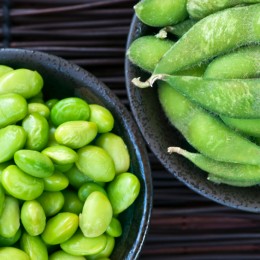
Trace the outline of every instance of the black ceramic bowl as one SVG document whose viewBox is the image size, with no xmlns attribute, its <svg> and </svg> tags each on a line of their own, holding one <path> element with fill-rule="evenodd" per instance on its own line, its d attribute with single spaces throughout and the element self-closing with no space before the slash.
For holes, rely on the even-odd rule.
<svg viewBox="0 0 260 260">
<path fill-rule="evenodd" d="M 144 80 L 150 77 L 135 66 L 126 58 L 125 65 L 126 86 L 132 112 L 137 123 L 149 147 L 165 168 L 175 177 L 196 192 L 214 201 L 224 205 L 242 210 L 253 212 L 260 212 L 260 191 L 259 187 L 241 188 L 233 187 L 225 185 L 217 185 L 207 180 L 207 174 L 195 166 L 186 159 L 179 155 L 173 154 L 167 154 L 167 147 L 172 146 L 178 146 L 189 150 L 193 150 L 178 131 L 172 126 L 166 118 L 162 110 L 158 100 L 156 87 L 144 89 L 140 89 L 134 86 L 131 82 L 132 78 L 140 77 Z M 154 33 L 150 29 L 140 22 L 134 15 L 128 36 L 127 49 L 134 40 L 143 35 Z"/>
<path fill-rule="evenodd" d="M 152 205 L 152 182 L 149 162 L 143 139 L 135 123 L 130 114 L 108 87 L 107 87 L 94 76 L 76 65 L 58 57 L 44 53 L 26 50 L 16 49 L 0 49 L 0 64 L 8 65 L 14 68 L 26 68 L 36 70 L 43 76 L 44 82 L 43 94 L 46 99 L 53 98 L 62 98 L 76 96 L 83 98 L 88 102 L 103 105 L 111 111 L 115 119 L 115 124 L 113 132 L 121 136 L 128 147 L 131 159 L 131 167 L 130 171 L 136 174 L 140 181 L 141 185 L 140 193 L 137 199 L 124 213 L 120 214 L 120 219 L 123 226 L 123 233 L 121 237 L 116 240 L 116 245 L 112 254 L 111 259 L 136 259 L 139 254 L 145 238 L 149 224 Z"/>
</svg>

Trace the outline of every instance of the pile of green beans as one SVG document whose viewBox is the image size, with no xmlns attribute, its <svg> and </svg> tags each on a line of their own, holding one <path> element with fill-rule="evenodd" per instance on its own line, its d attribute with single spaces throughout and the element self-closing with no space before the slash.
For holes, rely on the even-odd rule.
<svg viewBox="0 0 260 260">
<path fill-rule="evenodd" d="M 127 57 L 132 63 L 152 75 L 147 81 L 141 82 L 139 77 L 132 80 L 133 84 L 140 88 L 145 88 L 151 86 L 156 82 L 158 89 L 158 99 L 170 123 L 181 133 L 196 152 L 190 152 L 178 147 L 173 147 L 169 145 L 168 152 L 182 155 L 208 174 L 208 179 L 218 184 L 224 184 L 241 187 L 247 187 L 260 184 L 260 54 L 260 0 L 227 1 L 187 0 L 167 1 L 165 6 L 158 0 L 142 0 L 134 8 L 136 15 L 142 23 L 151 28 L 154 34 L 140 36 L 131 43 L 126 53 Z M 174 12 L 170 12 L 170 7 L 177 7 Z"/>
<path fill-rule="evenodd" d="M 72 97 L 45 100 L 43 95 L 44 81 L 41 75 L 36 71 L 23 68 L 16 69 L 0 64 L 0 219 L 0 259 L 39 259 L 44 260 L 71 259 L 108 259 L 112 253 L 116 243 L 115 239 L 122 235 L 124 223 L 120 222 L 120 214 L 133 204 L 140 192 L 140 180 L 131 172 L 131 162 L 127 146 L 122 138 L 113 132 L 115 122 L 112 114 L 106 107 L 96 104 L 91 104 L 78 97 Z"/>
</svg>

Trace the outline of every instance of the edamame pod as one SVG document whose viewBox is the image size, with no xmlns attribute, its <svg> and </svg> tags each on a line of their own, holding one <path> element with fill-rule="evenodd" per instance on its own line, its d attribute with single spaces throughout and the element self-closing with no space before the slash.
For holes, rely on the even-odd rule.
<svg viewBox="0 0 260 260">
<path fill-rule="evenodd" d="M 23 200 L 32 200 L 38 197 L 42 194 L 44 188 L 44 184 L 42 179 L 31 176 L 24 172 L 15 165 L 11 165 L 4 169 L 2 173 L 1 178 L 1 182 L 6 191 L 11 195 L 16 198 Z"/>
<path fill-rule="evenodd" d="M 30 259 L 29 255 L 25 253 L 25 252 L 20 249 L 13 247 L 1 247 L 0 250 L 0 259 L 5 260 L 13 259 L 26 260 L 30 260 Z"/>
<path fill-rule="evenodd" d="M 57 251 L 50 255 L 49 260 L 85 260 L 87 259 L 83 256 L 78 256 L 72 255 L 67 253 L 62 250 L 58 250 L 60 251 Z"/>
<path fill-rule="evenodd" d="M 159 0 L 144 0 L 138 2 L 134 7 L 135 12 L 138 18 L 144 23 L 150 26 L 159 27 L 175 24 L 183 20 L 187 17 L 186 0 L 164 0 L 163 2 Z"/>
<path fill-rule="evenodd" d="M 29 70 L 24 68 L 20 68 L 22 69 L 17 69 L 4 74 L 0 79 L 0 94 L 9 93 L 14 93 L 19 94 L 25 98 L 27 99 L 32 97 L 39 93 L 41 90 L 43 86 L 43 80 L 40 74 L 36 71 Z"/>
</svg>

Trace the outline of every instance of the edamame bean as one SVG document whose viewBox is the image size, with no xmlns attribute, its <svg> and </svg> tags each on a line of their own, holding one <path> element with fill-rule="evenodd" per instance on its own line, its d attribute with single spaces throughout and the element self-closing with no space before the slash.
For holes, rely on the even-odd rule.
<svg viewBox="0 0 260 260">
<path fill-rule="evenodd" d="M 26 173 L 20 169 L 15 165 L 9 165 L 2 173 L 1 178 L 1 182 L 5 190 L 11 195 L 16 198 L 23 200 L 32 200 L 38 197 L 42 194 L 44 188 L 44 184 L 42 179 L 31 176 Z"/>
<path fill-rule="evenodd" d="M 83 256 L 75 256 L 67 253 L 62 250 L 58 250 L 60 251 L 57 251 L 50 255 L 49 260 L 85 260 L 87 259 Z"/>
<path fill-rule="evenodd" d="M 122 234 L 122 227 L 120 222 L 117 218 L 113 217 L 106 231 L 106 232 L 109 236 L 116 237 L 120 237 Z"/>
<path fill-rule="evenodd" d="M 66 253 L 78 256 L 82 256 L 95 254 L 100 252 L 105 248 L 107 243 L 107 239 L 106 235 L 101 235 L 97 237 L 86 237 L 80 232 L 76 232 L 70 239 L 60 245 L 61 247 Z"/>
<path fill-rule="evenodd" d="M 16 234 L 18 231 L 20 227 L 20 214 L 19 203 L 17 199 L 11 196 L 7 195 L 6 194 L 4 208 L 2 213 L 0 217 L 0 234 L 2 237 L 9 238 L 13 238 Z"/>
<path fill-rule="evenodd" d="M 16 164 L 21 170 L 30 175 L 35 177 L 42 178 L 48 177 L 52 175 L 54 171 L 54 166 L 50 158 L 42 153 L 40 152 L 26 149 L 22 149 L 14 153 L 14 160 Z"/>
<path fill-rule="evenodd" d="M 13 71 L 13 68 L 10 67 L 5 65 L 0 65 L 0 77 L 7 73 L 8 72 Z"/>
<path fill-rule="evenodd" d="M 87 102 L 80 98 L 75 97 L 71 97 L 69 98 L 65 98 L 57 102 L 52 108 L 50 114 L 50 118 L 55 127 L 65 122 L 69 121 L 88 120 L 90 111 L 89 110 L 89 106 Z"/>
<path fill-rule="evenodd" d="M 27 135 L 26 143 L 25 144 L 25 148 L 28 149 L 33 150 L 40 151 L 46 147 L 48 142 L 49 136 L 49 125 L 47 120 L 41 115 L 37 113 L 33 113 L 28 115 L 27 115 L 22 122 L 22 126 L 25 131 Z"/>
<path fill-rule="evenodd" d="M 99 136 L 95 143 L 98 146 L 106 150 L 113 160 L 115 167 L 115 172 L 116 174 L 120 173 L 125 172 L 129 169 L 130 165 L 130 156 L 126 145 L 123 139 L 119 136 L 115 134 L 110 132 L 111 133 L 105 133 Z"/>
<path fill-rule="evenodd" d="M 29 103 L 28 106 L 28 113 L 30 114 L 35 113 L 39 113 L 39 114 L 47 119 L 49 118 L 50 112 L 49 108 L 44 104 L 40 103 L 38 103 L 32 102 L 34 103 Z"/>
<path fill-rule="evenodd" d="M 134 174 L 126 172 L 127 173 L 122 173 L 116 176 L 114 180 L 109 183 L 107 187 L 107 193 L 113 209 L 113 213 L 115 214 L 119 214 L 120 213 L 129 207 L 136 199 L 140 191 L 140 183 L 138 179 Z"/>
<path fill-rule="evenodd" d="M 150 26 L 159 27 L 175 24 L 183 20 L 187 17 L 186 0 L 174 0 L 176 1 L 168 0 L 164 0 L 163 2 L 159 0 L 144 0 L 138 2 L 134 7 L 135 12 L 138 18 L 144 23 Z"/>
<path fill-rule="evenodd" d="M 44 184 L 44 190 L 47 191 L 59 191 L 63 190 L 68 187 L 69 183 L 69 180 L 63 173 L 56 170 L 55 170 L 53 174 L 51 176 L 43 178 Z"/>
<path fill-rule="evenodd" d="M 45 102 L 46 106 L 51 110 L 54 105 L 59 101 L 59 99 L 53 98 L 54 99 L 50 99 Z"/>
<path fill-rule="evenodd" d="M 90 114 L 89 121 L 92 122 L 96 123 L 98 128 L 98 133 L 103 133 L 108 132 L 112 130 L 114 126 L 114 120 L 113 116 L 110 111 L 106 108 L 102 106 L 96 104 L 92 104 L 90 105 L 89 106 L 90 110 Z"/>
<path fill-rule="evenodd" d="M 98 129 L 96 123 L 84 121 L 70 121 L 61 124 L 58 126 L 54 134 L 56 140 L 59 144 L 67 146 L 73 149 L 78 149 L 88 144 L 92 141 L 93 141 L 97 134 Z"/>
<path fill-rule="evenodd" d="M 29 201 L 25 201 L 22 206 L 21 209 L 21 221 L 25 230 L 26 230 L 29 235 L 33 236 L 37 236 L 41 234 L 44 230 L 46 225 L 46 216 L 43 208 L 39 202 L 35 200 L 31 200 Z"/>
<path fill-rule="evenodd" d="M 15 235 L 13 237 L 7 238 L 0 235 L 0 248 L 3 247 L 8 247 L 13 245 L 20 239 L 22 232 L 20 228 L 19 228 Z"/>
<path fill-rule="evenodd" d="M 30 260 L 30 259 L 29 255 L 25 253 L 25 252 L 20 249 L 13 247 L 1 247 L 0 250 L 0 259 L 3 260 L 17 259 L 22 260 Z"/>
<path fill-rule="evenodd" d="M 115 174 L 115 168 L 113 160 L 109 154 L 103 149 L 99 147 L 91 145 L 88 145 L 78 150 L 78 161 L 76 161 L 76 165 L 78 169 L 84 173 L 86 175 L 95 181 L 99 182 L 108 182 L 110 181 L 114 178 Z"/>
<path fill-rule="evenodd" d="M 104 194 L 104 195 L 108 195 L 107 194 L 105 190 L 105 189 L 98 184 L 93 182 L 86 182 L 79 188 L 78 192 L 78 196 L 80 200 L 80 201 L 85 202 L 85 201 L 90 194 L 95 191 L 98 191 Z"/>
<path fill-rule="evenodd" d="M 29 69 L 20 68 L 22 69 L 17 69 L 4 74 L 0 79 L 0 94 L 10 93 L 14 93 L 19 94 L 25 98 L 27 99 L 32 97 L 38 94 L 41 90 L 43 86 L 43 80 L 40 74 L 36 71 L 28 70 Z"/>
<path fill-rule="evenodd" d="M 63 173 L 67 171 L 72 168 L 74 163 L 68 163 L 66 164 L 54 164 L 55 169 L 58 171 L 59 171 Z"/>
<path fill-rule="evenodd" d="M 23 119 L 27 114 L 28 109 L 27 108 L 27 103 L 25 99 L 20 95 L 13 93 L 8 93 L 6 94 L 0 94 L 0 128 L 2 128 L 15 123 Z"/>
<path fill-rule="evenodd" d="M 5 191 L 1 183 L 0 184 L 0 217 L 2 213 L 4 208 L 5 200 Z"/>
<path fill-rule="evenodd" d="M 93 191 L 87 198 L 84 204 L 82 212 L 79 216 L 79 226 L 81 230 L 85 237 L 97 237 L 101 235 L 105 232 L 111 221 L 113 214 L 112 207 L 106 195 L 105 195 L 101 192 L 97 191 Z"/>
<path fill-rule="evenodd" d="M 20 248 L 29 255 L 30 259 L 33 260 L 48 260 L 48 253 L 47 248 L 45 244 L 39 236 L 32 236 L 26 233 L 23 233 L 23 234 L 20 241 Z"/>
<path fill-rule="evenodd" d="M 76 191 L 74 191 L 67 189 L 63 191 L 62 191 L 64 198 L 64 204 L 62 209 L 60 210 L 64 212 L 70 212 L 79 215 L 82 211 L 83 207 L 83 203 L 79 198 L 75 192 Z"/>
</svg>

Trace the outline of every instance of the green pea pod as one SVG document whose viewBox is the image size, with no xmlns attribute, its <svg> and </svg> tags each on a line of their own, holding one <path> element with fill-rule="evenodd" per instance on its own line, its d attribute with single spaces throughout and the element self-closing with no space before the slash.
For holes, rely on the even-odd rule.
<svg viewBox="0 0 260 260">
<path fill-rule="evenodd" d="M 41 115 L 37 113 L 33 113 L 28 115 L 27 115 L 22 122 L 22 126 L 25 131 L 27 135 L 27 139 L 25 144 L 25 148 L 28 149 L 33 150 L 40 151 L 46 147 L 48 142 L 49 136 L 49 125 L 47 120 Z"/>
<path fill-rule="evenodd" d="M 10 93 L 14 93 L 19 94 L 25 98 L 30 98 L 34 96 L 40 92 L 43 86 L 43 80 L 41 76 L 38 72 L 22 68 L 23 69 L 17 69 L 4 74 L 0 79 L 0 94 Z"/>
<path fill-rule="evenodd" d="M 115 168 L 113 160 L 109 154 L 103 149 L 99 147 L 91 145 L 88 145 L 78 150 L 78 161 L 76 161 L 76 165 L 80 171 L 81 171 L 86 175 L 95 181 L 99 182 L 106 182 L 110 181 L 114 178 L 115 174 Z"/>
<path fill-rule="evenodd" d="M 100 135 L 96 141 L 95 144 L 100 147 L 107 151 L 108 153 L 112 158 L 114 162 L 116 174 L 120 173 L 125 172 L 129 169 L 130 165 L 130 156 L 126 145 L 123 139 L 119 136 L 113 133 L 105 133 L 101 135 Z"/>
<path fill-rule="evenodd" d="M 27 103 L 25 99 L 25 98 L 20 95 L 13 93 L 9 93 L 5 94 L 0 94 L 0 128 L 2 128 L 11 124 L 14 124 L 19 121 L 23 119 L 27 114 L 28 109 L 27 108 Z"/>
<path fill-rule="evenodd" d="M 80 201 L 79 197 L 78 197 L 76 192 L 68 189 L 67 189 L 63 191 L 62 191 L 64 198 L 64 204 L 62 209 L 61 210 L 61 211 L 66 212 L 70 212 L 79 215 L 82 211 L 83 207 L 83 203 L 84 202 Z"/>
<path fill-rule="evenodd" d="M 107 234 L 113 237 L 120 237 L 122 234 L 122 226 L 119 220 L 118 219 L 113 217 L 106 231 Z"/>
<path fill-rule="evenodd" d="M 97 183 L 91 182 L 86 182 L 79 188 L 78 192 L 78 196 L 80 200 L 80 201 L 85 202 L 85 201 L 90 194 L 95 191 L 98 191 L 104 194 L 104 195 L 108 195 L 107 194 L 104 188 Z"/>
<path fill-rule="evenodd" d="M 47 147 L 41 152 L 51 158 L 54 163 L 58 165 L 64 165 L 73 163 L 77 161 L 78 157 L 77 153 L 72 149 L 66 146 L 62 145 L 57 145 L 53 146 Z"/>
<path fill-rule="evenodd" d="M 54 171 L 54 166 L 50 158 L 42 153 L 37 151 L 22 149 L 21 149 L 14 154 L 14 160 L 17 166 L 22 170 L 28 174 L 35 177 L 42 178 L 48 177 L 52 175 Z"/>
<path fill-rule="evenodd" d="M 22 233 L 22 229 L 19 228 L 15 235 L 12 237 L 7 238 L 0 235 L 0 248 L 3 247 L 8 247 L 13 245 L 17 243 L 20 238 Z"/>
<path fill-rule="evenodd" d="M 57 102 L 52 108 L 50 114 L 50 119 L 54 126 L 57 126 L 65 122 L 69 121 L 88 120 L 90 112 L 88 103 L 82 99 L 80 98 L 75 97 L 71 97 L 69 98 L 65 98 Z"/>
<path fill-rule="evenodd" d="M 90 110 L 90 114 L 89 121 L 92 122 L 96 123 L 98 128 L 98 133 L 103 133 L 108 132 L 112 130 L 114 126 L 114 118 L 110 111 L 104 107 L 97 104 L 92 104 L 90 105 L 89 106 Z"/>
<path fill-rule="evenodd" d="M 165 83 L 161 83 L 158 89 L 160 102 L 165 113 L 172 125 L 176 127 L 189 143 L 197 150 L 204 155 L 216 160 L 230 162 L 260 165 L 260 148 L 255 144 L 244 138 L 236 133 L 215 117 L 204 110 L 200 107 L 190 101 L 167 84 Z"/>
<path fill-rule="evenodd" d="M 235 0 L 237 1 L 221 0 L 216 1 L 208 0 L 188 0 L 187 3 L 187 10 L 190 16 L 196 19 L 201 19 L 211 14 L 231 7 L 242 4 L 250 4 L 259 3 L 259 0 Z"/>
<path fill-rule="evenodd" d="M 126 172 L 127 173 L 122 173 L 116 176 L 115 179 L 108 184 L 107 189 L 108 196 L 112 206 L 114 214 L 118 214 L 122 212 L 130 206 L 136 199 L 140 191 L 140 183 L 138 179 L 134 174 Z"/>
<path fill-rule="evenodd" d="M 157 27 L 161 27 L 174 24 L 184 20 L 187 16 L 186 4 L 186 0 L 174 0 L 176 1 L 168 0 L 164 0 L 163 2 L 159 0 L 144 0 L 138 2 L 134 7 L 135 12 L 138 18 L 144 23 L 150 26 Z"/>
<path fill-rule="evenodd" d="M 0 235 L 5 238 L 13 238 L 16 234 L 18 231 L 20 227 L 20 214 L 19 203 L 17 199 L 7 195 L 5 198 L 5 203 L 3 211 L 1 216 L 0 217 Z"/>
<path fill-rule="evenodd" d="M 88 144 L 92 141 L 93 141 L 97 134 L 98 129 L 96 123 L 84 121 L 71 121 L 60 124 L 59 126 L 58 126 L 54 134 L 56 140 L 59 144 L 67 146 L 73 149 L 77 149 L 82 147 Z"/>
<path fill-rule="evenodd" d="M 79 226 L 81 230 L 85 237 L 97 237 L 104 233 L 109 225 L 111 221 L 113 213 L 111 204 L 110 203 L 107 197 L 102 193 L 98 191 L 93 191 L 87 198 L 84 204 L 82 212 L 79 216 Z"/>
<path fill-rule="evenodd" d="M 25 253 L 25 252 L 20 249 L 13 247 L 1 247 L 0 250 L 0 259 L 6 260 L 13 259 L 26 260 L 30 260 L 30 259 L 29 255 Z"/>
<path fill-rule="evenodd" d="M 69 180 L 63 173 L 56 170 L 55 170 L 53 174 L 51 176 L 43 178 L 44 184 L 44 190 L 47 191 L 59 191 L 63 190 L 68 187 L 69 183 Z"/>
<path fill-rule="evenodd" d="M 259 118 L 260 112 L 260 79 L 207 79 L 199 77 L 181 76 L 175 76 L 163 74 L 159 74 L 151 77 L 151 83 L 157 78 L 164 81 L 188 98 L 202 107 L 217 114 L 227 116 L 238 118 Z"/>
<path fill-rule="evenodd" d="M 221 12 L 218 12 L 203 19 L 198 22 L 186 33 L 184 37 L 181 37 L 177 43 L 173 45 L 169 51 L 164 55 L 157 65 L 153 73 L 154 74 L 158 74 L 163 73 L 170 74 L 188 67 L 208 60 L 216 56 L 229 51 L 233 49 L 249 43 L 259 42 L 260 38 L 260 32 L 258 24 L 258 20 L 260 11 L 260 4 L 253 5 L 227 9 Z M 189 50 L 193 50 L 191 56 Z"/>
<path fill-rule="evenodd" d="M 48 191 L 44 191 L 37 199 L 38 202 L 40 203 L 44 210 L 46 217 L 49 217 L 54 215 L 58 213 L 62 208 L 64 204 L 64 197 L 62 193 L 63 192 L 58 191 L 52 192 Z"/>
<path fill-rule="evenodd" d="M 67 253 L 62 250 L 58 250 L 60 251 L 57 251 L 50 255 L 49 260 L 85 260 L 87 259 L 83 256 L 75 256 Z"/>
<path fill-rule="evenodd" d="M 33 260 L 48 260 L 48 253 L 47 248 L 45 244 L 39 236 L 32 236 L 26 233 L 23 233 L 23 234 L 20 241 L 20 248 L 29 255 L 30 259 Z"/>
<path fill-rule="evenodd" d="M 46 216 L 43 208 L 39 202 L 35 200 L 31 200 L 29 201 L 25 201 L 22 206 L 21 211 L 21 221 L 23 225 L 23 226 L 29 235 L 33 236 L 37 236 L 41 234 L 45 228 L 46 222 Z"/>
<path fill-rule="evenodd" d="M 32 102 L 28 104 L 28 112 L 29 114 L 36 113 L 40 114 L 42 116 L 47 119 L 49 118 L 50 113 L 50 109 L 44 104 L 37 102 L 39 103 L 33 102 Z"/>
<path fill-rule="evenodd" d="M 1 182 L 5 190 L 11 195 L 16 198 L 24 200 L 32 200 L 38 197 L 42 194 L 44 188 L 44 184 L 42 179 L 41 179 L 31 176 L 24 172 L 15 165 L 9 165 L 3 172 L 1 176 Z"/>
<path fill-rule="evenodd" d="M 101 252 L 105 247 L 107 242 L 107 238 L 106 235 L 101 235 L 97 237 L 89 238 L 91 237 L 85 237 L 82 233 L 78 232 L 76 232 L 70 239 L 60 245 L 61 247 L 66 253 L 78 256 L 82 256 L 95 254 Z"/>
<path fill-rule="evenodd" d="M 76 231 L 78 227 L 78 217 L 76 214 L 68 212 L 61 212 L 63 213 L 59 213 L 47 221 L 46 227 L 44 231 L 41 236 L 45 243 L 52 245 L 63 243 L 73 236 L 73 235 Z"/>
<path fill-rule="evenodd" d="M 26 133 L 22 127 L 21 126 L 13 125 L 9 125 L 4 128 L 0 129 L 0 148 L 1 146 L 0 153 L 0 163 L 8 161 L 13 158 L 14 153 L 23 147 L 26 141 Z"/>
<path fill-rule="evenodd" d="M 10 67 L 5 65 L 0 65 L 0 77 L 7 73 L 8 72 L 13 71 L 13 68 Z"/>
</svg>

